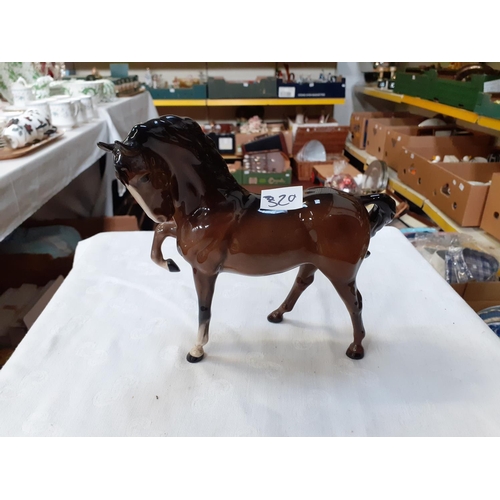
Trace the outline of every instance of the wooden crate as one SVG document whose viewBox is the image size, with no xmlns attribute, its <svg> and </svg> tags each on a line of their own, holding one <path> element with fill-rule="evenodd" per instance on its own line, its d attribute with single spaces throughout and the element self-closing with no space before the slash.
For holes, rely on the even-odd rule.
<svg viewBox="0 0 500 500">
<path fill-rule="evenodd" d="M 293 153 L 295 160 L 294 164 L 297 177 L 299 181 L 310 181 L 313 177 L 313 166 L 322 162 L 306 162 L 297 160 L 297 155 L 307 142 L 313 140 L 317 140 L 322 143 L 325 148 L 327 155 L 327 160 L 324 164 L 332 162 L 337 155 L 342 155 L 349 130 L 349 126 L 343 126 L 333 125 L 330 127 L 316 127 L 312 125 L 298 128 L 295 137 L 293 147 Z"/>
</svg>

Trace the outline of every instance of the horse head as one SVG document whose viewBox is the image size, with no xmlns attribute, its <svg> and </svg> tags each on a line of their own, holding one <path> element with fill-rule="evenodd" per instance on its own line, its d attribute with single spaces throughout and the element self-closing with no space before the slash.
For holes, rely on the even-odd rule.
<svg viewBox="0 0 500 500">
<path fill-rule="evenodd" d="M 172 218 L 174 214 L 174 207 L 171 199 L 169 170 L 165 168 L 164 161 L 152 151 L 136 141 L 127 140 L 123 142 L 117 141 L 113 144 L 99 142 L 98 147 L 113 154 L 116 177 L 124 184 L 147 215 L 155 222 L 164 222 Z"/>
</svg>

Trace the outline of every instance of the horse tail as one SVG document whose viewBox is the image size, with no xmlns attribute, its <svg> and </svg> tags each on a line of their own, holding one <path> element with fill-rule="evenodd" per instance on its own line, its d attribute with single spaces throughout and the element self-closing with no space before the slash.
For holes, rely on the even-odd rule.
<svg viewBox="0 0 500 500">
<path fill-rule="evenodd" d="M 371 230 L 370 231 L 370 236 L 373 237 L 380 229 L 393 220 L 396 208 L 395 201 L 389 196 L 385 194 L 371 194 L 358 197 L 364 206 L 374 204 L 373 208 L 369 213 L 369 218 Z"/>
</svg>

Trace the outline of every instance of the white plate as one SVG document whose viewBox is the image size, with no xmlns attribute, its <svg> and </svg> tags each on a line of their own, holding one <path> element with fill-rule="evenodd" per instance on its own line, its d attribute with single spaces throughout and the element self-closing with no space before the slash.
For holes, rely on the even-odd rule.
<svg viewBox="0 0 500 500">
<path fill-rule="evenodd" d="M 320 141 L 316 140 L 312 140 L 307 143 L 303 146 L 302 153 L 303 161 L 326 161 L 326 151 L 323 145 Z"/>
<path fill-rule="evenodd" d="M 418 125 L 420 127 L 440 126 L 446 126 L 447 124 L 446 122 L 440 119 L 436 118 L 432 118 L 425 120 Z"/>
</svg>

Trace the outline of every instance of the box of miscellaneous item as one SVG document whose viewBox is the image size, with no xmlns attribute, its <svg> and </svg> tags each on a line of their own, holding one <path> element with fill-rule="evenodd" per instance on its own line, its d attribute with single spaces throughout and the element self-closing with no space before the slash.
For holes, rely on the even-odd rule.
<svg viewBox="0 0 500 500">
<path fill-rule="evenodd" d="M 486 201 L 480 226 L 482 229 L 500 241 L 500 173 L 493 173 L 490 187 Z"/>
<path fill-rule="evenodd" d="M 254 80 L 241 82 L 227 81 L 223 78 L 208 77 L 208 99 L 237 99 L 260 98 L 277 98 L 276 78 L 272 77 L 258 77 Z"/>
<path fill-rule="evenodd" d="M 354 180 L 363 174 L 361 172 L 349 163 L 349 160 L 341 155 L 339 155 L 330 163 L 316 164 L 312 167 L 315 175 L 315 179 L 322 184 L 324 184 L 326 180 L 330 178 L 334 175 L 343 174 L 349 174 Z"/>
<path fill-rule="evenodd" d="M 291 82 L 287 82 L 279 78 L 276 80 L 277 86 L 277 94 L 278 98 L 295 98 L 299 99 L 306 98 L 345 98 L 345 78 L 341 78 L 333 77 L 334 81 L 318 81 L 301 83 Z"/>
<path fill-rule="evenodd" d="M 303 181 L 311 180 L 314 177 L 313 168 L 315 164 L 331 162 L 334 156 L 343 153 L 347 136 L 349 132 L 349 127 L 345 126 L 340 126 L 332 124 L 331 126 L 321 126 L 309 125 L 305 127 L 299 127 L 296 132 L 293 146 L 294 166 L 298 180 Z M 311 141 L 317 141 L 311 145 Z M 313 147 L 316 151 L 310 151 Z"/>
<path fill-rule="evenodd" d="M 384 160 L 388 166 L 399 172 L 400 163 L 399 158 L 403 152 L 403 148 L 411 149 L 420 145 L 425 146 L 428 136 L 443 137 L 453 135 L 461 135 L 459 136 L 473 135 L 472 132 L 451 125 L 423 127 L 415 126 L 401 126 L 392 128 L 388 130 L 384 149 Z"/>
<path fill-rule="evenodd" d="M 392 128 L 398 126 L 406 126 L 417 125 L 425 120 L 423 118 L 413 115 L 403 117 L 377 118 L 369 120 L 366 133 L 366 144 L 365 148 L 367 153 L 375 157 L 380 160 L 384 160 L 386 133 Z"/>
<path fill-rule="evenodd" d="M 160 100 L 183 100 L 188 99 L 192 100 L 201 99 L 207 99 L 207 84 L 196 84 L 189 88 L 153 88 L 146 85 L 145 87 L 150 93 L 153 99 Z"/>
<path fill-rule="evenodd" d="M 402 113 L 396 114 L 392 112 L 353 112 L 351 115 L 350 123 L 351 143 L 356 147 L 360 149 L 365 149 L 366 144 L 367 126 L 370 119 L 381 118 L 387 118 L 401 116 L 399 117 L 410 116 L 410 113 Z"/>
<path fill-rule="evenodd" d="M 432 165 L 433 170 L 431 177 L 426 185 L 430 186 L 431 191 L 427 196 L 430 202 L 463 227 L 476 227 L 480 225 L 493 173 L 500 173 L 500 163 L 484 163 L 464 162 L 454 163 L 436 163 Z"/>
<path fill-rule="evenodd" d="M 25 284 L 43 286 L 60 275 L 67 276 L 72 267 L 75 249 L 78 242 L 101 232 L 116 231 L 135 231 L 139 229 L 136 217 L 130 216 L 115 216 L 113 217 L 100 217 L 80 219 L 58 219 L 43 221 L 28 220 L 0 243 L 0 294 L 10 288 L 17 288 Z"/>
<path fill-rule="evenodd" d="M 250 152 L 245 155 L 242 168 L 242 184 L 251 185 L 273 185 L 277 186 L 284 185 L 290 185 L 292 178 L 292 170 L 290 167 L 290 160 L 284 152 L 279 150 L 272 150 L 268 151 Z"/>
<path fill-rule="evenodd" d="M 422 137 L 418 144 L 409 149 L 404 147 L 398 158 L 398 177 L 408 186 L 424 196 L 430 196 L 434 188 L 432 181 L 435 162 L 449 160 L 454 156 L 460 160 L 469 157 L 482 157 L 487 158 L 494 150 L 495 139 L 491 136 L 484 134 L 472 134 L 474 135 L 441 137 L 432 136 L 428 137 Z"/>
</svg>

